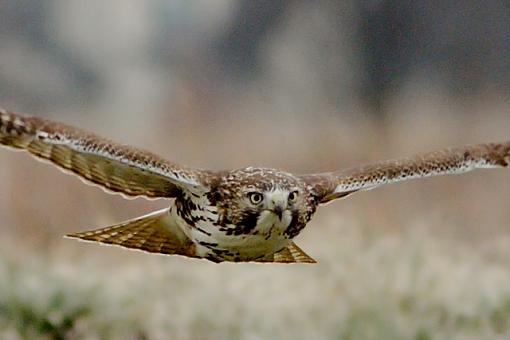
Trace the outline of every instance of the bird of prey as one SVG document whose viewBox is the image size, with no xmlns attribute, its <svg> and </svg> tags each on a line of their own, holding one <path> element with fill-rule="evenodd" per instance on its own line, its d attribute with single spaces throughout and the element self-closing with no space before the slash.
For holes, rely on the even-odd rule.
<svg viewBox="0 0 510 340">
<path fill-rule="evenodd" d="M 136 197 L 172 199 L 168 208 L 109 227 L 66 235 L 72 238 L 121 246 L 155 253 L 180 255 L 214 261 L 248 262 L 313 263 L 316 262 L 292 241 L 308 223 L 319 206 L 361 190 L 368 190 L 384 184 L 439 175 L 457 174 L 480 168 L 506 167 L 510 162 L 510 142 L 482 144 L 457 148 L 452 148 L 408 158 L 386 161 L 341 171 L 304 175 L 296 175 L 275 169 L 251 167 L 231 170 L 214 171 L 191 168 L 165 160 L 155 154 L 115 142 L 74 127 L 44 119 L 11 112 L 0 109 L 0 144 L 18 150 L 25 150 L 39 159 L 51 162 L 64 171 L 78 176 L 87 183 L 97 185 L 108 192 L 121 194 L 127 197 Z"/>
</svg>

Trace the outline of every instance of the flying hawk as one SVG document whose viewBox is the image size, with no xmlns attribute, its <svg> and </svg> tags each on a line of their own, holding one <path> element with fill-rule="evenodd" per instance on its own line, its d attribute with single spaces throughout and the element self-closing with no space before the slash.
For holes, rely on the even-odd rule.
<svg viewBox="0 0 510 340">
<path fill-rule="evenodd" d="M 128 197 L 173 198 L 168 208 L 109 227 L 66 235 L 72 238 L 115 245 L 162 254 L 174 254 L 220 262 L 225 261 L 241 262 L 252 261 L 258 262 L 311 263 L 316 262 L 292 241 L 312 218 L 318 206 L 362 190 L 368 190 L 384 184 L 439 175 L 463 173 L 478 168 L 507 167 L 510 161 L 510 142 L 485 144 L 449 149 L 408 158 L 386 161 L 342 171 L 305 175 L 296 175 L 274 169 L 252 167 L 220 171 L 202 170 L 183 166 L 163 159 L 155 154 L 125 145 L 119 144 L 86 131 L 49 120 L 19 114 L 0 109 L 0 144 L 11 148 L 27 151 L 36 157 L 54 164 L 66 172 L 75 174 L 88 183 L 97 185 L 108 192 L 121 194 Z"/>
</svg>

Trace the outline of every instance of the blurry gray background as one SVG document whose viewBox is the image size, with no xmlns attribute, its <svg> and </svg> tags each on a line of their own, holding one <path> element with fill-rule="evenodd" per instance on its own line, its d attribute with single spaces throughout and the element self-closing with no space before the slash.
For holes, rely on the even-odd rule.
<svg viewBox="0 0 510 340">
<path fill-rule="evenodd" d="M 217 169 L 254 165 L 275 167 L 299 173 L 332 170 L 454 145 L 510 139 L 510 4 L 499 1 L 322 1 L 128 1 L 0 0 L 0 107 L 63 121 L 155 152 L 174 161 L 198 167 Z M 510 231 L 510 174 L 502 170 L 406 183 L 361 194 L 322 208 L 297 243 L 320 261 L 316 266 L 215 265 L 176 257 L 158 257 L 61 239 L 64 233 L 111 224 L 165 206 L 165 202 L 126 201 L 93 188 L 23 155 L 0 149 L 0 334 L 4 337 L 64 336 L 83 338 L 141 338 L 223 339 L 312 338 L 368 339 L 500 338 L 510 335 Z"/>
</svg>

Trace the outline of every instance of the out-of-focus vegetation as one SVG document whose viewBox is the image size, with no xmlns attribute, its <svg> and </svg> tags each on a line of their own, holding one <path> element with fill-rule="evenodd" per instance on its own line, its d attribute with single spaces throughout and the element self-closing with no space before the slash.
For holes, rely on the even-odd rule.
<svg viewBox="0 0 510 340">
<path fill-rule="evenodd" d="M 0 4 L 0 106 L 78 125 L 114 139 L 151 150 L 174 161 L 198 167 L 218 169 L 255 165 L 275 167 L 295 172 L 328 171 L 453 145 L 510 139 L 509 62 L 510 13 L 496 0 L 467 4 L 429 1 L 404 5 L 388 1 L 336 1 L 318 4 L 300 1 L 90 1 L 7 1 Z M 510 171 L 504 170 L 479 171 L 462 176 L 428 179 L 360 193 L 322 208 L 296 242 L 320 262 L 316 265 L 215 264 L 178 257 L 164 257 L 77 242 L 61 238 L 66 233 L 112 224 L 165 206 L 166 202 L 129 201 L 106 194 L 25 155 L 1 149 L 0 154 L 0 338 L 228 339 L 507 339 L 510 335 Z"/>
<path fill-rule="evenodd" d="M 0 334 L 3 339 L 45 337 L 51 338 L 188 339 L 242 339 L 265 338 L 307 339 L 311 337 L 350 339 L 447 339 L 507 338 L 510 334 L 510 276 L 507 265 L 510 258 L 508 241 L 493 245 L 490 250 L 459 245 L 428 233 L 413 232 L 375 237 L 361 234 L 362 226 L 340 227 L 333 215 L 330 219 L 321 218 L 324 234 L 310 236 L 303 242 L 321 262 L 315 266 L 232 264 L 213 265 L 200 261 L 135 254 L 114 254 L 115 250 L 102 247 L 83 247 L 80 256 L 89 258 L 78 262 L 65 257 L 51 260 L 26 259 L 21 263 L 3 259 L 0 265 Z M 335 237 L 340 231 L 343 237 Z"/>
</svg>

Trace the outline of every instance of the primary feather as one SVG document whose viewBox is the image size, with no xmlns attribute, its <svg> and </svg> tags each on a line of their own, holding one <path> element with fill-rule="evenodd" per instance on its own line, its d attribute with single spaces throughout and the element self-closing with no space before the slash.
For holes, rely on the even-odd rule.
<svg viewBox="0 0 510 340">
<path fill-rule="evenodd" d="M 62 169 L 73 173 L 85 180 L 98 185 L 108 191 L 119 193 L 129 196 L 143 196 L 151 198 L 168 197 L 175 197 L 180 188 L 199 188 L 204 185 L 200 178 L 201 170 L 192 169 L 169 162 L 152 153 L 129 146 L 120 144 L 86 131 L 63 124 L 43 119 L 10 112 L 0 109 L 0 143 L 6 146 L 27 151 L 38 158 L 52 162 Z"/>
<path fill-rule="evenodd" d="M 325 203 L 337 198 L 341 198 L 351 193 L 361 190 L 369 190 L 385 184 L 389 184 L 402 181 L 442 175 L 461 174 L 475 169 L 505 167 L 510 163 L 510 142 L 503 143 L 491 143 L 455 148 L 451 148 L 412 157 L 385 161 L 335 172 L 301 176 L 315 187 L 320 197 L 321 203 Z"/>
</svg>

